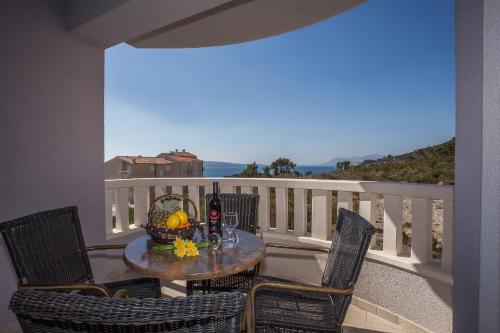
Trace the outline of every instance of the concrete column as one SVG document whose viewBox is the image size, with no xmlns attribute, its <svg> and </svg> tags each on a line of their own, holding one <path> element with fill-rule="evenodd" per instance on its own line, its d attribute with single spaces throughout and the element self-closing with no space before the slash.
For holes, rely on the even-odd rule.
<svg viewBox="0 0 500 333">
<path fill-rule="evenodd" d="M 499 277 L 500 267 L 500 98 L 499 78 L 500 74 L 500 2 L 496 0 L 456 0 L 456 37 L 457 103 L 456 126 L 456 171 L 454 236 L 453 261 L 454 289 L 453 325 L 455 333 L 476 332 L 500 332 L 500 281 Z"/>
</svg>

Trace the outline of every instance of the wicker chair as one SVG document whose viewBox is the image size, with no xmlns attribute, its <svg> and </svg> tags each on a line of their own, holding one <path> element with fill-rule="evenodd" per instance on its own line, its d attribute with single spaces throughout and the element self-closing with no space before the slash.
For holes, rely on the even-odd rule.
<svg viewBox="0 0 500 333">
<path fill-rule="evenodd" d="M 241 293 L 224 293 L 174 298 L 107 298 L 76 294 L 58 293 L 50 291 L 28 290 L 20 290 L 13 295 L 9 308 L 15 313 L 24 332 L 135 332 L 192 332 L 209 333 L 240 332 L 240 323 L 245 304 L 245 295 Z"/>
<path fill-rule="evenodd" d="M 219 195 L 221 202 L 223 213 L 228 212 L 238 212 L 238 229 L 246 231 L 254 234 L 260 229 L 257 225 L 258 208 L 259 196 L 254 194 L 223 193 Z M 238 274 L 202 281 L 189 281 L 187 284 L 187 293 L 192 294 L 193 290 L 200 290 L 204 292 L 237 290 L 244 291 L 248 291 L 252 285 L 255 275 L 258 270 L 258 266 Z M 213 195 L 209 193 L 206 197 L 206 208 Z"/>
<path fill-rule="evenodd" d="M 373 234 L 376 230 L 370 223 L 357 214 L 344 209 L 340 209 L 337 227 L 333 237 L 330 250 L 319 247 L 295 246 L 286 246 L 275 244 L 267 244 L 271 247 L 292 248 L 306 250 L 327 252 L 328 256 L 321 286 L 313 286 L 291 282 L 286 280 L 269 277 L 258 276 L 248 298 L 249 309 L 247 325 L 249 333 L 258 332 L 342 332 L 341 326 L 352 298 L 352 293 Z"/>
<path fill-rule="evenodd" d="M 74 289 L 83 294 L 89 294 L 110 297 L 116 293 L 125 294 L 137 298 L 161 296 L 161 287 L 158 279 L 144 278 L 95 285 L 87 251 L 114 249 L 123 249 L 125 245 L 110 245 L 85 247 L 77 210 L 75 206 L 41 212 L 0 224 L 0 229 L 19 280 L 19 288 L 24 289 L 28 288 L 35 289 L 69 291 Z"/>
</svg>

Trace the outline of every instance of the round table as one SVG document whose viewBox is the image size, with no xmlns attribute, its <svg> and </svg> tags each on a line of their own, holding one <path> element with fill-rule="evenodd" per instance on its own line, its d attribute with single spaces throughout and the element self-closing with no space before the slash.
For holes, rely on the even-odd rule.
<svg viewBox="0 0 500 333">
<path fill-rule="evenodd" d="M 156 243 L 152 241 L 148 235 L 144 235 L 134 240 L 127 245 L 124 254 L 124 260 L 126 264 L 134 270 L 144 273 L 151 276 L 167 280 L 203 280 L 230 275 L 243 271 L 252 267 L 259 263 L 263 258 L 265 254 L 265 246 L 262 240 L 253 234 L 243 231 L 238 231 L 239 239 L 239 244 L 237 248 L 222 248 L 215 250 L 205 248 L 199 250 L 199 256 L 191 257 L 178 258 L 173 255 L 172 251 L 159 251 L 152 248 Z"/>
</svg>

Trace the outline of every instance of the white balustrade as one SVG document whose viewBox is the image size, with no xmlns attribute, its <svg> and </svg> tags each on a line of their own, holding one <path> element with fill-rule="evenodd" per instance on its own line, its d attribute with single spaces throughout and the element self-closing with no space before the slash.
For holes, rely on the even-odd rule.
<svg viewBox="0 0 500 333">
<path fill-rule="evenodd" d="M 307 192 L 303 189 L 295 188 L 294 191 L 294 233 L 298 236 L 302 236 L 306 235 L 307 229 Z"/>
<path fill-rule="evenodd" d="M 276 198 L 276 232 L 286 233 L 288 229 L 288 188 L 275 188 Z"/>
<path fill-rule="evenodd" d="M 376 210 L 377 208 L 376 195 L 372 193 L 368 193 L 361 192 L 359 195 L 359 214 L 363 217 L 373 225 L 376 226 Z M 370 248 L 373 249 L 376 247 L 376 235 L 374 235 L 371 240 Z"/>
<path fill-rule="evenodd" d="M 241 188 L 241 193 L 253 193 L 256 187 L 259 195 L 259 205 L 258 220 L 265 237 L 274 241 L 281 240 L 303 242 L 327 246 L 332 233 L 332 209 L 354 209 L 353 193 L 359 193 L 359 214 L 373 224 L 377 225 L 377 194 L 383 196 L 383 226 L 382 245 L 382 251 L 375 248 L 376 237 L 372 237 L 372 243 L 367 257 L 422 274 L 427 272 L 434 277 L 443 280 L 451 280 L 450 275 L 452 264 L 453 187 L 436 185 L 356 181 L 295 179 L 234 178 L 150 178 L 146 179 L 121 179 L 105 181 L 105 223 L 108 239 L 143 230 L 139 226 L 146 223 L 150 192 L 153 187 L 156 195 L 163 195 L 165 187 L 172 187 L 172 193 L 182 194 L 184 187 L 188 188 L 187 194 L 194 202 L 200 208 L 200 187 L 204 187 L 204 194 L 212 193 L 212 182 L 219 181 L 221 193 L 235 193 L 237 188 Z M 433 265 L 440 260 L 433 259 L 433 234 L 432 230 L 433 216 L 433 200 L 441 200 L 443 204 L 443 239 L 442 258 L 439 265 Z M 409 198 L 411 205 L 411 251 L 404 253 L 403 240 L 403 198 Z M 270 228 L 270 188 L 275 188 L 275 196 L 276 228 Z M 289 199 L 289 189 L 293 190 L 293 221 L 288 221 Z M 129 226 L 129 206 L 134 208 L 133 218 L 134 223 Z M 332 207 L 332 193 L 337 193 L 337 207 Z M 311 212 L 311 232 L 307 231 L 309 208 Z M 307 203 L 308 190 L 312 193 L 311 207 Z M 289 230 L 289 222 L 293 224 L 293 230 Z M 131 188 L 133 195 L 128 195 Z M 113 229 L 113 218 L 116 224 Z M 412 253 L 408 257 L 405 253 Z"/>
<path fill-rule="evenodd" d="M 384 235 L 383 248 L 384 253 L 395 256 L 400 255 L 403 249 L 402 244 L 402 239 L 403 235 L 402 230 L 403 206 L 403 198 L 399 196 L 389 195 L 384 195 L 384 218 L 383 233 Z"/>
<path fill-rule="evenodd" d="M 315 238 L 323 240 L 328 240 L 331 238 L 332 230 L 332 192 L 327 190 L 317 190 L 313 189 L 312 192 L 312 238 Z"/>
</svg>

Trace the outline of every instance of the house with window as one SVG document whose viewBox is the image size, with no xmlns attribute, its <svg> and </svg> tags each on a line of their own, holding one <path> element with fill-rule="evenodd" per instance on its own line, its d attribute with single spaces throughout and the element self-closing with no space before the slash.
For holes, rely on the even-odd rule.
<svg viewBox="0 0 500 333">
<path fill-rule="evenodd" d="M 168 153 L 162 153 L 156 156 L 172 162 L 176 164 L 177 168 L 177 175 L 171 177 L 203 177 L 203 161 L 198 159 L 196 155 L 188 152 L 184 149 L 181 151 L 176 150 Z"/>
<path fill-rule="evenodd" d="M 155 157 L 145 157 L 140 155 L 136 156 L 117 156 L 105 162 L 105 179 L 140 178 L 161 178 L 184 177 L 203 177 L 203 161 L 199 160 L 196 155 L 186 152 L 184 148 L 182 151 L 172 151 L 168 153 L 162 153 Z"/>
<path fill-rule="evenodd" d="M 176 163 L 163 158 L 155 157 L 131 156 L 116 156 L 116 157 L 105 162 L 105 179 L 136 178 L 147 178 L 170 177 L 176 177 L 178 173 L 178 167 Z"/>
</svg>

